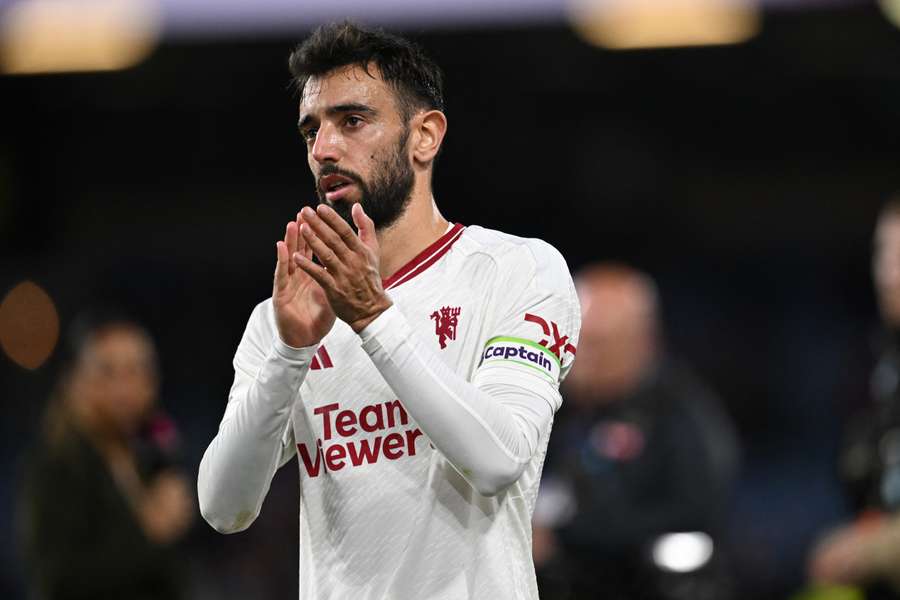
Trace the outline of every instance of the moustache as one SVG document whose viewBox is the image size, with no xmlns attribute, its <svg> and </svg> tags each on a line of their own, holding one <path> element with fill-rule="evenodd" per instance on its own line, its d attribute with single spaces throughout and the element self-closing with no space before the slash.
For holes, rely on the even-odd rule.
<svg viewBox="0 0 900 600">
<path fill-rule="evenodd" d="M 325 191 L 322 187 L 322 179 L 330 175 L 338 175 L 349 179 L 363 188 L 365 187 L 362 177 L 354 172 L 346 170 L 331 164 L 326 164 L 319 173 L 316 183 L 316 188 L 319 193 L 324 196 Z"/>
</svg>

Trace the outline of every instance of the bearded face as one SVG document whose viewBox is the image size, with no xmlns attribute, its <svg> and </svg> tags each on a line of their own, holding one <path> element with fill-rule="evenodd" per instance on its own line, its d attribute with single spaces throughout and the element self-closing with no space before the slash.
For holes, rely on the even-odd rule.
<svg viewBox="0 0 900 600">
<path fill-rule="evenodd" d="M 327 204 L 355 229 L 351 215 L 353 202 L 342 198 L 332 202 L 327 199 L 327 191 L 322 181 L 333 181 L 336 176 L 348 180 L 347 184 L 356 184 L 361 192 L 359 201 L 366 213 L 373 221 L 377 230 L 381 231 L 393 225 L 405 211 L 411 199 L 414 182 L 414 173 L 406 148 L 410 132 L 408 127 L 403 130 L 394 146 L 385 150 L 373 166 L 372 174 L 368 182 L 358 174 L 329 162 L 320 169 L 316 190 L 320 203 Z"/>
</svg>

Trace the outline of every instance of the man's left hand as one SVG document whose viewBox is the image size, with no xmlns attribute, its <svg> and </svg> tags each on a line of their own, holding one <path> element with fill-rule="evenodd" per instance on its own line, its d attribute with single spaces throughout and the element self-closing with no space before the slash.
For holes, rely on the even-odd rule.
<svg viewBox="0 0 900 600">
<path fill-rule="evenodd" d="M 380 252 L 373 222 L 365 213 L 359 203 L 353 206 L 351 213 L 358 234 L 329 206 L 321 204 L 314 210 L 308 206 L 301 210 L 303 221 L 300 232 L 322 264 L 318 265 L 298 252 L 294 254 L 293 261 L 322 287 L 335 314 L 356 332 L 360 332 L 379 315 L 393 304 L 382 287 L 379 265 Z"/>
</svg>

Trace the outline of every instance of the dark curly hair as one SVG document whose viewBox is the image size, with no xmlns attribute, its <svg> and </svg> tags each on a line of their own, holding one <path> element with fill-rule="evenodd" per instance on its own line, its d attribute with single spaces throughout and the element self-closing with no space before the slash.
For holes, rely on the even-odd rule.
<svg viewBox="0 0 900 600">
<path fill-rule="evenodd" d="M 420 46 L 406 39 L 379 29 L 369 29 L 349 21 L 320 26 L 292 52 L 289 58 L 289 67 L 298 93 L 301 97 L 310 77 L 324 75 L 338 68 L 350 65 L 358 65 L 371 75 L 369 68 L 372 64 L 377 67 L 384 81 L 395 90 L 398 102 L 398 109 L 406 123 L 417 110 L 444 110 L 443 77 L 441 70 L 424 52 Z"/>
</svg>

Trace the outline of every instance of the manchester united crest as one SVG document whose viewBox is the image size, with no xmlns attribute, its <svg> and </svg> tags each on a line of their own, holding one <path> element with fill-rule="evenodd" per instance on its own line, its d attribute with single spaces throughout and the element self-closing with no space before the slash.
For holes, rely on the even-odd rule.
<svg viewBox="0 0 900 600">
<path fill-rule="evenodd" d="M 451 307 L 445 306 L 433 312 L 429 317 L 435 321 L 435 334 L 438 338 L 441 349 L 445 349 L 448 341 L 456 340 L 458 320 L 461 311 L 461 307 Z"/>
</svg>

